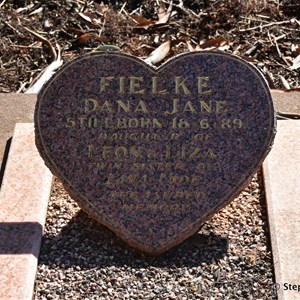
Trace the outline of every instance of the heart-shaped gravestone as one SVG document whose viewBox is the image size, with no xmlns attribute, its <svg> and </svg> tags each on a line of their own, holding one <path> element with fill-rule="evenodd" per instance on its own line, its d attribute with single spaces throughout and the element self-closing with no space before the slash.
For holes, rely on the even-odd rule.
<svg viewBox="0 0 300 300">
<path fill-rule="evenodd" d="M 86 212 L 111 229 L 132 246 L 151 254 L 159 254 L 184 240 L 196 232 L 202 224 L 236 196 L 251 177 L 270 150 L 275 134 L 275 115 L 268 87 L 263 77 L 254 66 L 235 56 L 217 52 L 197 52 L 180 55 L 168 61 L 157 70 L 138 58 L 120 53 L 96 52 L 76 59 L 67 64 L 47 83 L 39 94 L 35 114 L 36 143 L 41 155 L 52 172 L 59 177 L 70 194 Z"/>
</svg>

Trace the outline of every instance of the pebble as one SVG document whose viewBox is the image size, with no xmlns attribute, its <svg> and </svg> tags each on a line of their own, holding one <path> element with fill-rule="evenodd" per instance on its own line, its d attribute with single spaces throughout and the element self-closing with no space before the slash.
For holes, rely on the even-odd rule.
<svg viewBox="0 0 300 300">
<path fill-rule="evenodd" d="M 273 269 L 271 253 L 267 244 L 268 232 L 265 202 L 261 195 L 264 195 L 261 172 L 260 171 L 253 178 L 248 187 L 229 205 L 223 209 L 204 225 L 200 231 L 191 238 L 161 256 L 155 257 L 147 256 L 128 246 L 109 230 L 87 216 L 67 194 L 58 180 L 54 180 L 40 255 L 35 288 L 35 300 L 71 299 L 108 300 L 141 299 L 145 300 L 186 299 L 276 299 L 273 287 Z"/>
</svg>

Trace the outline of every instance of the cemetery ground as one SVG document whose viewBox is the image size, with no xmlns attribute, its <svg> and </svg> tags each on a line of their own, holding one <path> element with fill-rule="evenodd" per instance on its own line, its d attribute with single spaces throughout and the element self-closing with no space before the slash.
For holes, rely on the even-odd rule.
<svg viewBox="0 0 300 300">
<path fill-rule="evenodd" d="M 113 233 L 80 211 L 78 206 L 63 189 L 59 181 L 55 179 L 48 208 L 48 213 L 36 280 L 35 299 L 175 299 L 276 299 L 276 288 L 274 284 L 273 264 L 271 253 L 261 170 L 259 171 L 245 190 L 230 204 L 203 226 L 199 233 L 166 253 L 157 257 L 148 257 L 131 248 L 115 237 Z"/>
<path fill-rule="evenodd" d="M 149 59 L 154 64 L 159 64 L 175 54 L 196 49 L 213 49 L 236 54 L 252 62 L 261 70 L 273 89 L 281 89 L 285 93 L 295 94 L 299 88 L 300 50 L 299 34 L 300 30 L 299 10 L 300 6 L 297 0 L 271 1 L 191 1 L 160 4 L 161 14 L 157 13 L 157 1 L 118 1 L 114 1 L 109 5 L 95 2 L 73 1 L 4 1 L 0 2 L 0 93 L 24 93 L 47 66 L 62 59 L 66 62 L 84 53 L 108 48 L 108 44 L 142 58 L 148 57 L 155 49 L 159 48 Z M 261 170 L 259 170 L 245 190 L 228 206 L 204 225 L 199 233 L 173 249 L 158 257 L 148 257 L 129 247 L 107 229 L 88 217 L 66 193 L 58 180 L 54 179 L 48 210 L 35 287 L 35 299 L 276 299 L 276 290 L 265 199 Z M 280 102 L 280 117 L 296 119 L 299 115 L 299 98 L 297 95 L 290 107 Z"/>
</svg>

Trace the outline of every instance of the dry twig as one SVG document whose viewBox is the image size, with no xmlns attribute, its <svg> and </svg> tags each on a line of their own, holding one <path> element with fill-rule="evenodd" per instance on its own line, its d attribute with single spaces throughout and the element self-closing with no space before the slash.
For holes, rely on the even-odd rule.
<svg viewBox="0 0 300 300">
<path fill-rule="evenodd" d="M 272 34 L 271 36 L 273 39 L 274 43 L 276 47 L 277 53 L 278 51 L 278 56 L 285 62 L 288 67 L 290 66 L 290 65 L 283 55 L 282 54 L 278 45 L 277 40 Z"/>
<path fill-rule="evenodd" d="M 55 48 L 54 48 L 49 40 L 45 38 L 41 35 L 33 31 L 26 27 L 23 27 L 25 30 L 31 34 L 37 39 L 48 46 L 49 50 L 50 50 L 53 61 L 55 61 L 57 58 L 57 54 Z"/>
<path fill-rule="evenodd" d="M 6 0 L 3 0 L 0 4 L 0 10 L 4 4 L 5 4 Z"/>
<path fill-rule="evenodd" d="M 275 25 L 288 24 L 292 22 L 292 20 L 288 20 L 290 21 L 285 21 L 273 22 L 266 24 L 253 27 L 245 28 L 246 29 L 241 29 L 238 31 L 242 32 L 251 31 L 257 29 L 261 29 L 263 28 L 275 26 Z"/>
</svg>

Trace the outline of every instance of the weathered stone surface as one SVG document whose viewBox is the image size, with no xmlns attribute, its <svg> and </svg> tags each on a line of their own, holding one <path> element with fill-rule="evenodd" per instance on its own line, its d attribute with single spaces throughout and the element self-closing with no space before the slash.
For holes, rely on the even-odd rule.
<svg viewBox="0 0 300 300">
<path fill-rule="evenodd" d="M 234 56 L 215 52 L 197 52 L 177 56 L 158 69 L 153 69 L 137 58 L 125 54 L 97 53 L 79 58 L 65 66 L 44 88 L 39 95 L 35 113 L 36 140 L 37 146 L 48 167 L 62 180 L 66 188 L 83 209 L 114 231 L 131 245 L 151 254 L 158 254 L 179 243 L 197 231 L 201 224 L 234 198 L 262 162 L 270 149 L 275 133 L 275 117 L 269 90 L 262 76 L 253 66 Z"/>
</svg>

